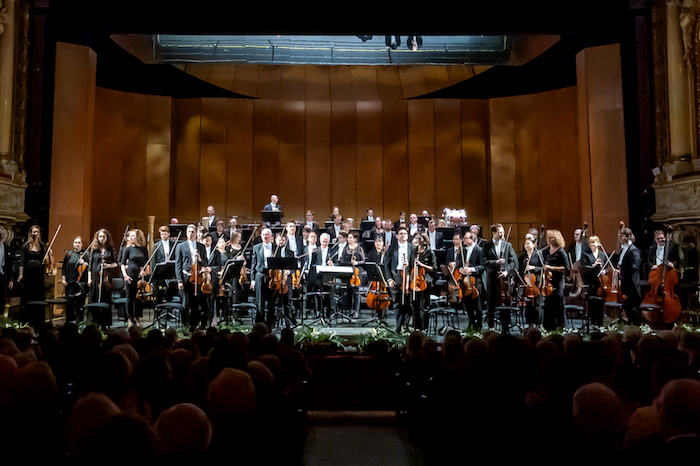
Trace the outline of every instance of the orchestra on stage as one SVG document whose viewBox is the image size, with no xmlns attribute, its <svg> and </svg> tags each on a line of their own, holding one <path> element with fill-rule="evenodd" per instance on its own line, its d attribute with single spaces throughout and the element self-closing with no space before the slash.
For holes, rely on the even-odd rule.
<svg viewBox="0 0 700 466">
<path fill-rule="evenodd" d="M 112 323 L 111 306 L 119 302 L 120 315 L 128 326 L 140 325 L 144 307 L 177 302 L 178 320 L 185 331 L 239 321 L 246 315 L 275 329 L 310 324 L 327 326 L 356 325 L 388 326 L 388 315 L 392 313 L 396 332 L 415 330 L 428 331 L 436 309 L 457 317 L 445 325 L 480 332 L 485 325 L 505 333 L 538 325 L 549 331 L 569 325 L 569 311 L 583 311 L 587 328 L 603 328 L 605 314 L 630 323 L 672 324 L 679 319 L 683 307 L 675 289 L 679 281 L 679 248 L 665 231 L 654 232 L 654 244 L 644 255 L 635 244 L 634 233 L 621 222 L 615 245 L 603 245 L 599 237 L 588 233 L 588 226 L 575 230 L 569 245 L 559 230 L 532 227 L 523 240 L 512 237 L 512 226 L 495 223 L 487 228 L 468 223 L 466 211 L 445 209 L 442 216 L 400 212 L 398 221 L 379 217 L 370 207 L 360 222 L 344 217 L 336 206 L 326 222 L 317 222 L 313 211 L 307 210 L 304 219 L 283 222 L 284 213 L 277 194 L 261 210 L 262 223 L 239 225 L 237 218 L 219 219 L 212 205 L 198 223 L 182 224 L 176 219 L 158 228 L 158 242 L 141 230 L 127 227 L 118 247 L 107 229 L 98 230 L 89 244 L 77 236 L 62 262 L 60 279 L 65 288 L 66 321 L 89 319 L 107 329 Z M 21 285 L 20 321 L 37 325 L 42 319 L 33 303 L 42 302 L 44 274 L 54 270 L 52 244 L 41 243 L 39 227 L 33 227 L 18 256 L 19 274 L 15 281 L 10 273 L 14 255 L 2 250 L 3 302 L 8 288 Z M 154 325 L 163 323 L 154 316 Z"/>
</svg>

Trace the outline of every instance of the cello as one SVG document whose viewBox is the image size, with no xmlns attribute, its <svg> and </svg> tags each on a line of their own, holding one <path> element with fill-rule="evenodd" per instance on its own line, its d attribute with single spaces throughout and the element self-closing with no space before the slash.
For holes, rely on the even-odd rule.
<svg viewBox="0 0 700 466">
<path fill-rule="evenodd" d="M 382 247 L 382 253 L 377 269 L 380 280 L 374 280 L 369 284 L 366 299 L 367 306 L 377 312 L 383 313 L 391 304 L 391 297 L 388 289 L 389 285 L 385 277 L 380 264 L 383 264 L 384 260 L 385 249 Z"/>
<path fill-rule="evenodd" d="M 670 233 L 666 238 L 662 265 L 650 271 L 648 278 L 651 288 L 642 301 L 642 314 L 647 321 L 657 323 L 674 323 L 680 316 L 682 307 L 678 297 L 675 293 L 674 288 L 679 281 L 679 275 L 677 270 L 673 267 L 668 267 L 668 258 L 670 247 Z M 643 310 L 646 308 L 653 308 L 653 310 Z"/>
</svg>

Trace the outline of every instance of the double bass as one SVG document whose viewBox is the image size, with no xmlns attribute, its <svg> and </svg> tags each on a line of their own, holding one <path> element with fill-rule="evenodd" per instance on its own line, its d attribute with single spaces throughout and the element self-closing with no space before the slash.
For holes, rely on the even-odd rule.
<svg viewBox="0 0 700 466">
<path fill-rule="evenodd" d="M 647 321 L 655 323 L 663 323 L 667 324 L 675 322 L 680 316 L 682 309 L 680 301 L 674 290 L 675 285 L 679 283 L 679 272 L 673 267 L 668 267 L 668 258 L 670 247 L 670 233 L 666 237 L 663 261 L 661 266 L 651 270 L 648 278 L 651 288 L 642 301 L 642 314 Z M 653 307 L 655 310 L 643 310 L 646 308 Z"/>
</svg>

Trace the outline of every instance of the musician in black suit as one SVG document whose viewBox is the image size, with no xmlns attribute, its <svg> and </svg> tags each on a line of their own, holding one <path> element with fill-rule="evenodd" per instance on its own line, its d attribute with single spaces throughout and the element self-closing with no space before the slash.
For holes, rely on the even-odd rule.
<svg viewBox="0 0 700 466">
<path fill-rule="evenodd" d="M 569 255 L 569 259 L 572 264 L 581 260 L 583 253 L 590 252 L 590 248 L 587 242 L 583 236 L 583 230 L 579 228 L 574 231 L 574 241 L 567 250 L 567 252 Z"/>
<path fill-rule="evenodd" d="M 551 272 L 550 282 L 552 289 L 552 293 L 544 298 L 543 315 L 543 325 L 545 329 L 550 330 L 563 327 L 565 323 L 564 302 L 564 278 L 569 274 L 571 267 L 567 253 L 565 251 L 565 241 L 560 231 L 556 230 L 547 230 L 546 237 L 549 247 L 541 251 L 544 264 L 543 267 L 543 273 Z"/>
<path fill-rule="evenodd" d="M 640 250 L 635 246 L 632 240 L 633 234 L 629 228 L 625 228 L 621 230 L 620 238 L 623 245 L 618 262 L 620 285 L 620 291 L 625 297 L 623 304 L 623 308 L 628 318 L 629 324 L 634 325 L 641 325 L 641 313 L 639 309 L 642 299 L 640 281 L 640 267 L 642 262 Z"/>
<path fill-rule="evenodd" d="M 265 205 L 263 209 L 263 210 L 268 211 L 283 212 L 281 205 L 278 204 L 279 200 L 278 196 L 274 194 L 271 197 L 270 203 Z"/>
<path fill-rule="evenodd" d="M 256 322 L 265 322 L 271 327 L 274 321 L 274 304 L 272 291 L 269 286 L 269 278 L 267 264 L 267 258 L 273 255 L 272 231 L 268 228 L 264 228 L 261 233 L 262 242 L 257 244 L 253 248 L 251 258 L 251 275 L 253 279 L 251 282 L 251 287 L 255 292 L 257 309 Z M 267 311 L 267 316 L 265 313 L 265 308 Z"/>
<path fill-rule="evenodd" d="M 452 241 L 452 245 L 447 248 L 446 255 L 446 263 L 453 271 L 456 266 L 457 259 L 461 252 L 462 244 L 462 239 L 458 233 L 453 235 Z"/>
<path fill-rule="evenodd" d="M 166 225 L 162 225 L 159 229 L 160 240 L 154 244 L 155 254 L 153 259 L 156 264 L 166 262 L 166 258 L 174 259 L 174 252 L 173 250 L 176 246 L 175 241 L 170 236 L 170 228 Z"/>
<path fill-rule="evenodd" d="M 366 216 L 361 219 L 362 222 L 367 221 L 374 221 L 375 219 L 374 212 L 372 208 L 368 208 L 366 212 Z"/>
<path fill-rule="evenodd" d="M 393 224 L 389 218 L 384 221 L 384 248 L 388 251 L 392 250 L 397 244 L 396 235 L 394 231 L 392 231 L 393 227 Z"/>
<path fill-rule="evenodd" d="M 404 211 L 400 211 L 399 216 L 399 220 L 398 220 L 393 224 L 393 228 L 394 232 L 398 233 L 398 230 L 402 223 L 403 224 L 407 226 L 406 217 L 406 212 Z"/>
<path fill-rule="evenodd" d="M 654 244 L 649 248 L 647 258 L 647 263 L 649 271 L 653 270 L 662 265 L 665 253 L 665 249 L 667 244 L 666 240 L 666 236 L 663 231 L 659 230 L 654 232 Z M 667 266 L 674 268 L 678 267 L 680 260 L 678 251 L 673 243 L 668 243 L 668 259 Z"/>
<path fill-rule="evenodd" d="M 334 224 L 330 226 L 326 229 L 326 233 L 330 236 L 330 240 L 331 244 L 335 245 L 338 241 L 342 227 L 342 218 L 340 214 L 336 214 L 333 220 Z"/>
<path fill-rule="evenodd" d="M 318 223 L 314 221 L 314 214 L 313 210 L 308 209 L 305 214 L 305 220 L 301 227 L 302 232 L 304 226 L 308 226 L 311 230 L 315 232 L 317 239 L 320 237 L 321 232 Z"/>
<path fill-rule="evenodd" d="M 178 283 L 178 287 L 185 312 L 182 318 L 184 327 L 189 325 L 191 332 L 201 323 L 201 309 L 203 302 L 201 289 L 195 290 L 194 284 L 190 282 L 192 267 L 195 261 L 201 266 L 204 273 L 211 272 L 211 268 L 208 266 L 205 245 L 196 241 L 197 233 L 197 227 L 191 223 L 186 230 L 186 240 L 177 246 L 175 252 L 175 258 L 176 278 Z M 199 288 L 202 282 L 198 282 Z"/>
<path fill-rule="evenodd" d="M 216 231 L 211 232 L 213 244 L 216 245 L 219 239 L 223 238 L 227 243 L 230 239 L 230 234 L 229 230 L 225 229 L 223 220 L 218 220 L 216 224 Z"/>
<path fill-rule="evenodd" d="M 159 229 L 160 240 L 154 244 L 153 270 L 157 264 L 166 262 L 166 260 L 175 261 L 175 249 L 177 245 L 174 239 L 170 237 L 170 228 L 166 225 L 161 225 Z M 166 294 L 168 291 L 167 280 L 153 280 L 152 284 L 156 293 L 156 302 L 159 303 L 171 300 Z"/>
<path fill-rule="evenodd" d="M 482 251 L 483 263 L 486 269 L 486 285 L 488 296 L 488 306 L 487 323 L 490 328 L 494 328 L 495 320 L 495 310 L 501 297 L 501 285 L 504 280 L 510 289 L 512 277 L 511 275 L 512 271 L 518 268 L 518 261 L 515 252 L 511 243 L 506 241 L 504 227 L 499 223 L 495 223 L 491 228 L 492 240 L 483 244 Z M 500 317 L 503 332 L 507 333 L 510 320 L 510 314 L 506 313 Z M 510 306 L 510 302 L 504 302 L 503 305 Z"/>
<path fill-rule="evenodd" d="M 215 208 L 211 205 L 207 207 L 207 217 L 204 217 L 207 219 L 208 223 L 207 227 L 216 227 L 217 224 L 220 219 L 215 215 Z"/>
<path fill-rule="evenodd" d="M 410 312 L 411 307 L 410 294 L 403 292 L 402 287 L 402 273 L 407 267 L 406 273 L 410 274 L 410 258 L 415 256 L 416 247 L 408 241 L 408 233 L 406 227 L 400 227 L 396 235 L 396 244 L 393 249 L 389 249 L 389 257 L 387 265 L 387 269 L 388 281 L 394 300 L 396 311 L 397 331 L 400 332 Z"/>
<path fill-rule="evenodd" d="M 431 219 L 428 224 L 428 229 L 427 233 L 430 240 L 430 245 L 432 250 L 440 249 L 440 250 L 444 249 L 444 237 L 441 232 L 436 230 L 436 223 L 434 219 Z"/>
<path fill-rule="evenodd" d="M 456 266 L 463 278 L 468 274 L 474 277 L 474 286 L 480 295 L 472 298 L 467 296 L 467 287 L 464 280 L 461 281 L 460 286 L 462 290 L 462 304 L 464 311 L 468 314 L 470 321 L 470 327 L 478 331 L 482 330 L 482 301 L 481 296 L 484 292 L 483 286 L 482 275 L 485 270 L 482 258 L 482 248 L 476 245 L 476 237 L 470 232 L 466 232 L 464 239 L 464 244 L 457 255 Z M 464 266 L 468 263 L 468 267 Z"/>
</svg>

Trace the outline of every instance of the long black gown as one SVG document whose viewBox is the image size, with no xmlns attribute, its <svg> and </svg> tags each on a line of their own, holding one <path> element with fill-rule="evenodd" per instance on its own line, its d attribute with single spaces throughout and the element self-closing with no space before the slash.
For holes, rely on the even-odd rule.
<svg viewBox="0 0 700 466">
<path fill-rule="evenodd" d="M 30 324 L 35 328 L 43 323 L 44 319 L 45 308 L 40 306 L 30 309 L 25 304 L 34 301 L 44 301 L 46 297 L 45 292 L 45 268 L 42 263 L 46 252 L 46 246 L 42 243 L 39 251 L 32 251 L 27 243 L 22 246 L 20 264 L 23 268 L 22 290 L 21 294 L 20 313 L 20 322 Z"/>
</svg>

